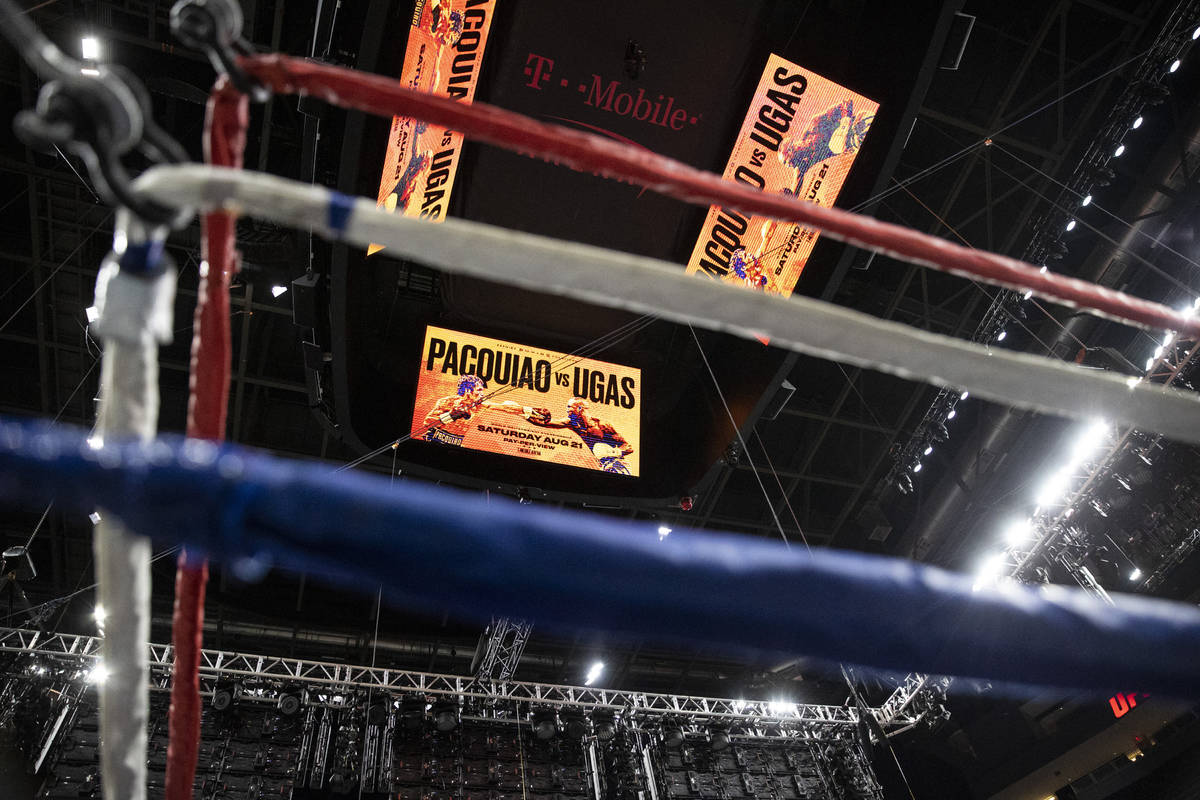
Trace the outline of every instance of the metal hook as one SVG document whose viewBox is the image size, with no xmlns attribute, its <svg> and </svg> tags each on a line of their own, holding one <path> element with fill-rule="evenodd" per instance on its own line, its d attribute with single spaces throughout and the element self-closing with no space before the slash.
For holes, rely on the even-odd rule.
<svg viewBox="0 0 1200 800">
<path fill-rule="evenodd" d="M 269 95 L 269 90 L 237 65 L 236 55 L 250 52 L 249 46 L 241 37 L 244 21 L 240 6 L 230 0 L 180 0 L 172 8 L 170 14 L 170 26 L 176 37 L 187 46 L 205 52 L 216 70 L 228 75 L 233 86 L 256 102 L 264 102 Z"/>
</svg>

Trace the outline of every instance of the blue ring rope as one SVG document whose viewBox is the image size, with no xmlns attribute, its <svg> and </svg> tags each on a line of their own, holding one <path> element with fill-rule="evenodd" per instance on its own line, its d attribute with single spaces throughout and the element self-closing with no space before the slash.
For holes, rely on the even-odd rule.
<svg viewBox="0 0 1200 800">
<path fill-rule="evenodd" d="M 495 500 L 416 482 L 391 483 L 379 477 L 279 459 L 213 443 L 164 438 L 149 445 L 109 443 L 94 451 L 85 442 L 86 432 L 0 420 L 0 502 L 34 508 L 53 498 L 59 506 L 85 512 L 102 503 L 135 530 L 163 541 L 185 544 L 236 565 L 274 566 L 322 574 L 352 589 L 382 584 L 391 602 L 478 619 L 500 614 L 530 618 L 555 630 L 599 629 L 743 652 L 800 654 L 889 670 L 911 670 L 1018 683 L 1114 691 L 1154 691 L 1185 697 L 1200 695 L 1200 608 L 1138 596 L 1116 596 L 1112 606 L 1075 589 L 1018 587 L 972 592 L 971 578 L 911 562 L 850 552 L 789 550 L 771 541 L 719 533 L 679 531 L 660 542 L 654 526 Z"/>
</svg>

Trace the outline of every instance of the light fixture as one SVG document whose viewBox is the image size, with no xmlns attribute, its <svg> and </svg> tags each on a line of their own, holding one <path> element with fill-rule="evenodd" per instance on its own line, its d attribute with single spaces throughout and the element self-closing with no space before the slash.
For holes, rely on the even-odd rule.
<svg viewBox="0 0 1200 800">
<path fill-rule="evenodd" d="M 1197 27 L 1193 32 L 1191 38 L 1193 41 L 1200 38 L 1200 27 Z"/>
<path fill-rule="evenodd" d="M 932 445 L 928 445 L 923 452 L 923 455 L 928 456 L 933 452 L 933 448 Z"/>
<path fill-rule="evenodd" d="M 994 582 L 1001 575 L 1006 561 L 1006 557 L 1004 553 L 995 553 L 988 556 L 982 561 L 976 574 L 976 579 L 972 589 L 977 589 L 986 584 Z"/>
<path fill-rule="evenodd" d="M 665 525 L 660 525 L 658 528 L 658 536 L 660 540 L 661 540 L 667 536 L 672 532 L 671 528 Z"/>
<path fill-rule="evenodd" d="M 1038 506 L 1045 507 L 1061 499 L 1069 487 L 1070 473 L 1069 469 L 1060 469 L 1049 477 L 1036 493 L 1035 500 Z"/>
<path fill-rule="evenodd" d="M 951 420 L 955 418 L 956 414 L 956 409 L 951 408 L 947 416 L 947 420 Z"/>
<path fill-rule="evenodd" d="M 768 704 L 769 712 L 775 716 L 794 716 L 798 713 L 798 708 L 797 704 L 784 701 L 773 701 Z"/>
<path fill-rule="evenodd" d="M 1001 330 L 997 336 L 996 341 L 999 342 L 1004 341 L 1008 333 L 1004 330 Z"/>
<path fill-rule="evenodd" d="M 534 713 L 532 723 L 533 728 L 536 738 L 543 740 L 548 740 L 554 738 L 558 732 L 558 724 L 557 715 L 554 710 L 542 710 Z"/>
<path fill-rule="evenodd" d="M 585 686 L 590 686 L 600 677 L 603 672 L 605 667 L 604 663 L 600 661 L 597 661 L 592 664 L 587 673 L 585 681 Z"/>
<path fill-rule="evenodd" d="M 720 728 L 709 730 L 709 741 L 710 747 L 713 752 L 719 752 L 728 748 L 730 744 L 730 737 L 728 731 Z"/>
<path fill-rule="evenodd" d="M 1068 221 L 1064 229 L 1068 232 L 1072 231 L 1076 226 L 1076 219 L 1072 219 Z"/>
<path fill-rule="evenodd" d="M 965 390 L 960 394 L 960 400 L 964 400 L 968 399 L 970 395 L 969 391 Z"/>
<path fill-rule="evenodd" d="M 912 469 L 913 473 L 918 473 L 922 470 L 923 466 L 918 460 L 915 464 Z"/>
<path fill-rule="evenodd" d="M 589 732 L 588 720 L 579 712 L 567 712 L 562 717 L 564 733 L 568 739 L 576 741 L 583 739 Z"/>
<path fill-rule="evenodd" d="M 109 676 L 109 672 L 103 661 L 97 661 L 95 665 L 88 671 L 86 678 L 87 682 L 96 685 L 103 684 Z"/>
<path fill-rule="evenodd" d="M 1142 576 L 1142 572 L 1139 568 L 1135 567 L 1132 571 L 1129 576 L 1129 581 L 1135 581 L 1139 580 Z"/>
<path fill-rule="evenodd" d="M 97 60 L 100 56 L 100 44 L 98 39 L 92 36 L 86 36 L 81 39 L 81 55 L 84 60 L 93 61 Z"/>
<path fill-rule="evenodd" d="M 593 715 L 592 719 L 594 732 L 598 740 L 603 742 L 608 741 L 614 738 L 616 733 L 616 719 L 612 712 L 601 712 Z"/>
<path fill-rule="evenodd" d="M 454 729 L 458 723 L 458 710 L 457 703 L 453 702 L 440 702 L 435 704 L 432 710 L 432 716 L 436 730 L 443 732 L 448 732 Z"/>
<path fill-rule="evenodd" d="M 1082 207 L 1085 207 L 1091 204 L 1093 198 L 1091 194 L 1088 194 L 1082 199 L 1081 204 Z"/>
<path fill-rule="evenodd" d="M 98 625 L 103 625 L 106 619 L 106 612 L 104 608 L 101 604 L 97 604 L 94 609 L 93 614 L 94 618 Z"/>
<path fill-rule="evenodd" d="M 1156 360 L 1152 357 L 1147 359 L 1145 365 L 1145 369 L 1150 370 Z"/>
<path fill-rule="evenodd" d="M 1039 270 L 1039 273 L 1045 274 L 1048 270 L 1048 266 L 1046 265 L 1042 265 Z"/>
<path fill-rule="evenodd" d="M 1032 298 L 1033 292 L 1032 290 L 1026 290 L 1024 294 L 1023 295 L 1023 300 L 1028 300 Z"/>
<path fill-rule="evenodd" d="M 1011 546 L 1018 546 L 1026 542 L 1033 531 L 1032 520 L 1024 519 L 1026 520 L 1016 520 L 1009 524 L 1004 533 L 1004 538 L 1007 544 Z"/>
<path fill-rule="evenodd" d="M 281 285 L 274 285 L 271 289 L 272 296 L 276 298 L 280 296 L 288 291 L 288 287 Z"/>
<path fill-rule="evenodd" d="M 1168 72 L 1173 73 L 1177 71 L 1181 65 L 1181 59 L 1176 59 L 1168 66 Z"/>
<path fill-rule="evenodd" d="M 99 523 L 102 518 L 99 512 L 93 511 L 88 515 L 89 519 L 94 525 Z"/>
<path fill-rule="evenodd" d="M 664 727 L 663 732 L 663 742 L 666 747 L 671 748 L 679 747 L 684 742 L 684 731 L 676 724 L 672 723 Z"/>
<path fill-rule="evenodd" d="M 1113 157 L 1120 157 L 1124 153 L 1126 148 L 1124 144 L 1119 144 L 1113 152 Z"/>
<path fill-rule="evenodd" d="M 81 67 L 80 72 L 83 75 L 89 76 L 96 77 L 100 75 L 100 71 L 97 69 L 89 67 Z"/>
</svg>

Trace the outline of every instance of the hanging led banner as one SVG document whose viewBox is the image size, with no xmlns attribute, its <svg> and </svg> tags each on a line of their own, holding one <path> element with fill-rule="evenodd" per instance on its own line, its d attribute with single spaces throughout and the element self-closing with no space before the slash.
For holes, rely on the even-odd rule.
<svg viewBox="0 0 1200 800">
<path fill-rule="evenodd" d="M 417 0 L 413 12 L 401 78 L 404 86 L 468 103 L 472 102 L 494 10 L 495 0 Z M 407 216 L 439 221 L 446 216 L 463 141 L 463 134 L 398 115 L 392 121 L 377 201 L 379 206 Z M 370 245 L 368 255 L 379 251 L 383 246 Z"/>
<path fill-rule="evenodd" d="M 723 174 L 725 180 L 742 182 L 771 192 L 791 194 L 825 207 L 832 207 L 879 108 L 878 103 L 771 53 Z M 792 292 L 817 240 L 818 230 L 796 223 L 781 222 L 714 206 L 709 211 L 686 271 L 785 297 Z"/>
<path fill-rule="evenodd" d="M 413 438 L 445 447 L 459 447 L 631 476 L 639 476 L 641 373 L 639 369 L 427 325 L 410 432 Z"/>
</svg>

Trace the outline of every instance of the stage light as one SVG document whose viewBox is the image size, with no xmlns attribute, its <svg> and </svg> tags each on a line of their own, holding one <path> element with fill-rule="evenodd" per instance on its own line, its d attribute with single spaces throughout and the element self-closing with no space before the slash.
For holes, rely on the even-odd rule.
<svg viewBox="0 0 1200 800">
<path fill-rule="evenodd" d="M 1142 572 L 1139 568 L 1135 567 L 1129 576 L 1129 580 L 1132 582 L 1138 581 L 1142 576 Z"/>
<path fill-rule="evenodd" d="M 100 42 L 94 37 L 88 36 L 81 39 L 81 55 L 84 60 L 93 61 L 97 60 L 100 56 Z"/>
<path fill-rule="evenodd" d="M 713 752 L 719 752 L 728 748 L 730 744 L 730 737 L 728 731 L 723 729 L 710 729 L 709 734 L 709 741 L 710 747 Z"/>
<path fill-rule="evenodd" d="M 456 703 L 452 702 L 441 702 L 434 705 L 432 712 L 435 729 L 441 732 L 447 732 L 452 730 L 458 725 L 458 708 Z"/>
<path fill-rule="evenodd" d="M 1007 333 L 1005 330 L 1001 330 L 997 336 L 996 341 L 1001 342 L 1006 339 Z"/>
<path fill-rule="evenodd" d="M 301 699 L 296 690 L 291 690 L 279 695 L 277 702 L 277 708 L 281 715 L 289 717 L 295 715 L 300 710 L 301 704 Z"/>
<path fill-rule="evenodd" d="M 92 511 L 88 516 L 93 525 L 98 524 L 102 519 L 100 513 L 96 511 Z"/>
<path fill-rule="evenodd" d="M 1070 473 L 1069 469 L 1060 469 L 1049 477 L 1036 493 L 1035 500 L 1038 506 L 1045 507 L 1062 499 L 1069 487 Z"/>
<path fill-rule="evenodd" d="M 923 452 L 923 455 L 928 456 L 933 452 L 933 448 L 932 445 L 928 445 Z"/>
<path fill-rule="evenodd" d="M 1120 157 L 1124 153 L 1126 148 L 1124 144 L 1119 144 L 1113 152 L 1113 157 Z"/>
<path fill-rule="evenodd" d="M 1033 527 L 1030 519 L 1012 521 L 1005 530 L 1004 537 L 1006 543 L 1012 546 L 1018 546 L 1025 543 L 1030 537 L 1033 531 Z"/>
<path fill-rule="evenodd" d="M 543 710 L 534 713 L 532 720 L 532 725 L 536 738 L 543 740 L 548 740 L 554 738 L 558 732 L 558 722 L 555 710 Z"/>
<path fill-rule="evenodd" d="M 947 420 L 953 420 L 956 416 L 956 409 L 951 408 L 947 416 Z"/>
<path fill-rule="evenodd" d="M 969 398 L 969 391 L 964 390 L 960 395 L 960 400 L 965 400 Z"/>
<path fill-rule="evenodd" d="M 660 540 L 661 540 L 667 536 L 672 532 L 671 528 L 665 525 L 660 525 L 658 528 L 658 536 Z"/>
<path fill-rule="evenodd" d="M 1191 39 L 1194 40 L 1200 38 L 1200 27 L 1198 27 L 1192 32 Z"/>
<path fill-rule="evenodd" d="M 897 479 L 896 485 L 898 490 L 905 495 L 910 494 L 914 488 L 912 477 L 907 472 L 903 472 Z"/>
<path fill-rule="evenodd" d="M 610 712 L 594 714 L 592 719 L 594 732 L 598 740 L 602 742 L 609 741 L 615 737 L 616 731 L 616 720 L 614 715 Z"/>
<path fill-rule="evenodd" d="M 97 661 L 95 665 L 88 671 L 86 678 L 87 682 L 96 685 L 103 684 L 109 676 L 109 672 L 103 661 Z"/>
<path fill-rule="evenodd" d="M 602 674 L 605 666 L 603 662 L 597 661 L 592 664 L 587 673 L 585 681 L 585 685 L 588 686 L 592 685 Z"/>
<path fill-rule="evenodd" d="M 679 747 L 684 742 L 684 732 L 678 725 L 670 724 L 663 728 L 663 742 L 666 747 L 671 748 Z"/>
<path fill-rule="evenodd" d="M 1135 118 L 1131 124 L 1131 129 L 1138 129 L 1142 124 L 1144 120 L 1143 116 L 1139 115 L 1139 116 Z"/>
<path fill-rule="evenodd" d="M 768 705 L 771 714 L 775 716 L 796 716 L 798 709 L 797 704 L 783 701 L 771 701 Z"/>
<path fill-rule="evenodd" d="M 979 568 L 976 574 L 976 579 L 972 589 L 977 589 L 986 584 L 992 583 L 1002 574 L 1006 561 L 1006 557 L 1004 553 L 994 553 L 985 558 L 980 564 Z"/>
<path fill-rule="evenodd" d="M 1091 194 L 1088 194 L 1082 199 L 1081 204 L 1082 207 L 1085 207 L 1091 204 L 1093 198 Z"/>
<path fill-rule="evenodd" d="M 1030 300 L 1033 295 L 1033 290 L 1026 290 L 1023 296 L 1023 300 Z"/>
<path fill-rule="evenodd" d="M 80 70 L 81 75 L 96 77 L 100 75 L 100 71 L 98 69 L 87 67 L 82 67 Z"/>
<path fill-rule="evenodd" d="M 922 469 L 922 465 L 918 460 L 915 464 L 911 470 L 915 473 L 919 473 Z"/>
<path fill-rule="evenodd" d="M 1148 358 L 1145 364 L 1145 369 L 1150 370 L 1156 360 L 1152 357 Z"/>
<path fill-rule="evenodd" d="M 277 298 L 288 291 L 288 287 L 281 285 L 274 285 L 271 289 L 272 296 Z"/>
<path fill-rule="evenodd" d="M 1076 220 L 1072 219 L 1068 221 L 1064 229 L 1068 232 L 1072 231 L 1076 226 Z"/>
<path fill-rule="evenodd" d="M 586 718 L 581 714 L 577 712 L 571 712 L 563 715 L 563 724 L 564 732 L 567 738 L 576 741 L 583 739 L 589 732 L 589 727 Z"/>
<path fill-rule="evenodd" d="M 98 625 L 103 626 L 107 616 L 104 608 L 101 604 L 97 604 L 94 609 L 93 616 Z"/>
<path fill-rule="evenodd" d="M 1073 443 L 1071 451 L 1072 464 L 1079 464 L 1089 459 L 1107 442 L 1109 434 L 1109 427 L 1106 421 L 1098 419 L 1088 424 L 1079 434 Z"/>
<path fill-rule="evenodd" d="M 99 309 L 95 306 L 90 306 L 85 309 L 85 315 L 89 324 L 95 322 L 99 317 Z"/>
<path fill-rule="evenodd" d="M 1177 71 L 1181 65 L 1181 59 L 1176 59 L 1168 66 L 1168 72 L 1173 73 Z"/>
</svg>

